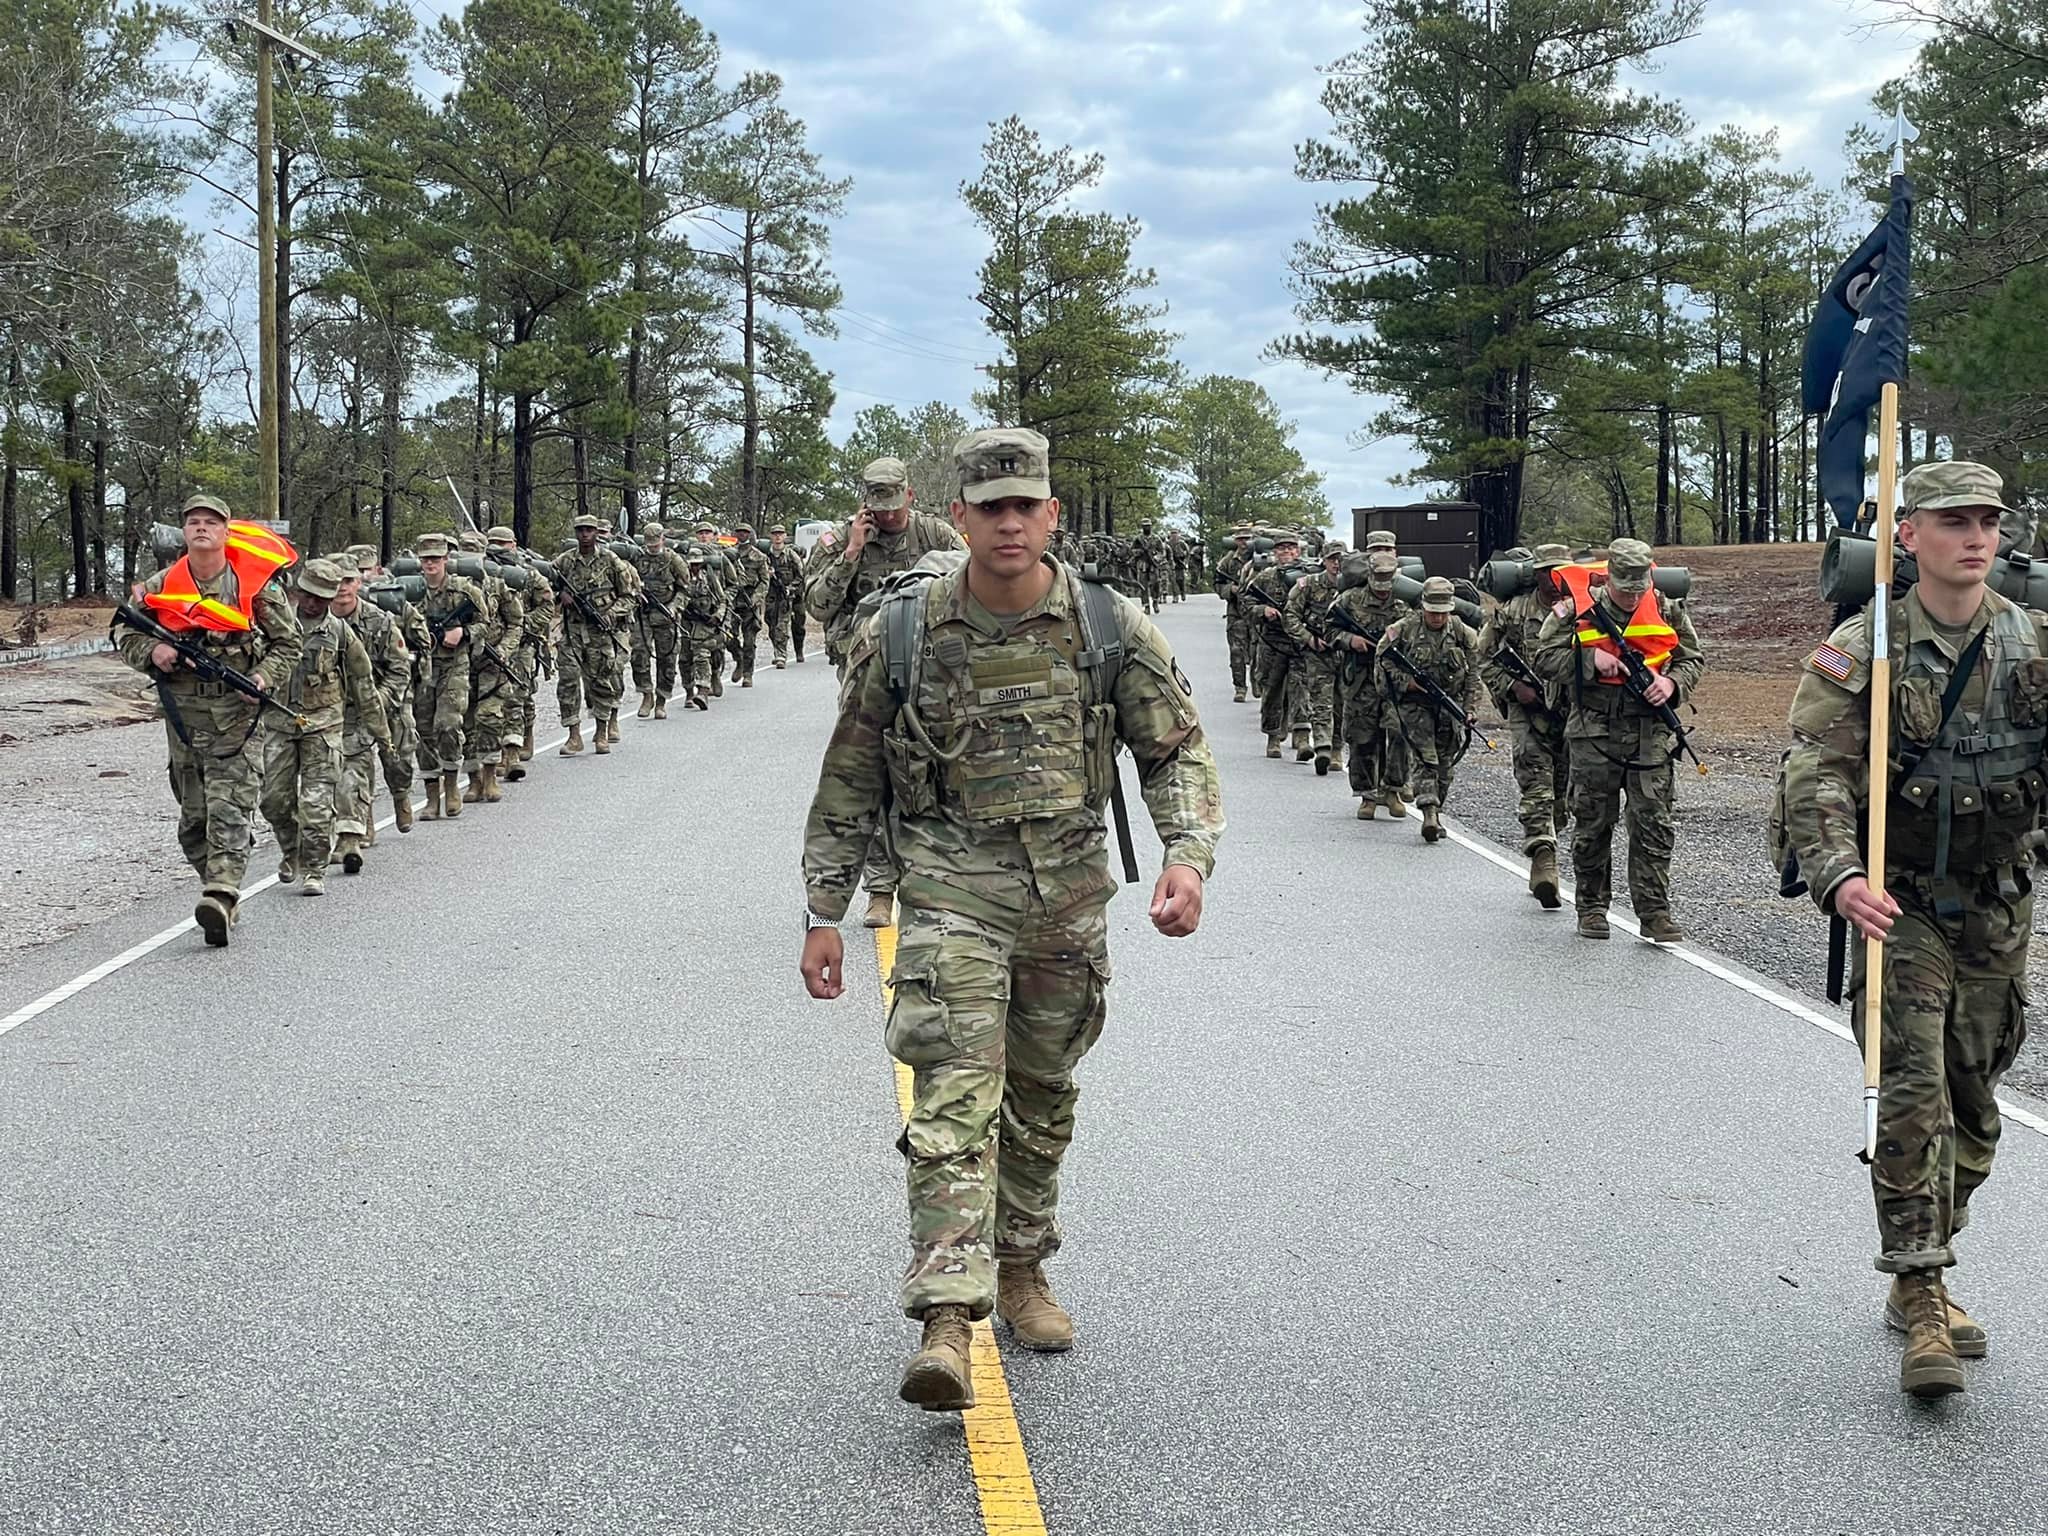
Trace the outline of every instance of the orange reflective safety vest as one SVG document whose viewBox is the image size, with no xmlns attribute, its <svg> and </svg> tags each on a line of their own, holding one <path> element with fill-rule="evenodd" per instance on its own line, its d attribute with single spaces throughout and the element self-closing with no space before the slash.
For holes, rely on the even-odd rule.
<svg viewBox="0 0 2048 1536">
<path fill-rule="evenodd" d="M 236 580 L 236 603 L 230 604 L 200 593 L 186 557 L 182 556 L 166 570 L 160 591 L 144 594 L 143 601 L 167 628 L 180 633 L 201 630 L 223 633 L 249 632 L 254 626 L 253 611 L 258 594 L 274 573 L 297 560 L 297 551 L 281 536 L 256 524 L 232 520 L 228 525 L 224 554 Z"/>
<path fill-rule="evenodd" d="M 1662 672 L 1678 644 L 1677 632 L 1665 621 L 1654 584 L 1640 597 L 1623 630 L 1629 648 L 1635 651 L 1650 670 Z M 1583 620 L 1592 602 L 1599 600 L 1592 590 L 1591 575 L 1605 570 L 1605 566 L 1562 566 L 1558 573 L 1572 593 L 1582 622 L 1575 636 L 1581 648 L 1605 651 L 1619 659 L 1620 649 L 1601 629 Z M 1595 676 L 1599 684 L 1618 687 L 1626 683 L 1626 672 Z"/>
</svg>

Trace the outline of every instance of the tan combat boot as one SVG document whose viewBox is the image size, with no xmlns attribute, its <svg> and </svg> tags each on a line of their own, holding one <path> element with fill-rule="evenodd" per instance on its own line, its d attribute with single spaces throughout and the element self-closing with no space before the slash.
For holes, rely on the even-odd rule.
<svg viewBox="0 0 2048 1536">
<path fill-rule="evenodd" d="M 533 725 L 529 723 L 525 729 L 523 743 L 519 750 L 520 761 L 530 761 L 534 755 L 534 730 Z"/>
<path fill-rule="evenodd" d="M 618 744 L 620 740 L 619 719 L 618 709 L 614 709 L 608 714 L 606 728 L 609 742 L 614 745 Z"/>
<path fill-rule="evenodd" d="M 1327 776 L 1332 765 L 1331 751 L 1328 747 L 1317 748 L 1314 754 L 1315 771 L 1318 776 Z"/>
<path fill-rule="evenodd" d="M 1371 821 L 1375 819 L 1377 808 L 1377 804 L 1369 795 L 1361 798 L 1356 814 L 1358 819 L 1362 821 Z"/>
<path fill-rule="evenodd" d="M 1279 759 L 1282 755 L 1283 746 L 1285 738 L 1281 736 L 1268 736 L 1265 755 L 1269 759 Z"/>
<path fill-rule="evenodd" d="M 1039 1262 L 1005 1261 L 999 1264 L 996 1311 L 1021 1346 L 1038 1352 L 1061 1352 L 1073 1347 L 1075 1331 L 1070 1315 L 1056 1302 Z"/>
<path fill-rule="evenodd" d="M 344 834 L 338 839 L 336 848 L 344 874 L 355 875 L 361 872 L 364 862 L 361 850 L 364 839 L 352 834 Z"/>
<path fill-rule="evenodd" d="M 1970 1359 L 1987 1357 L 1988 1353 L 1988 1332 L 1945 1290 L 1951 1343 L 1958 1357 Z M 1891 1329 L 1904 1333 L 1910 1332 L 1904 1276 L 1895 1276 L 1884 1309 L 1885 1321 Z"/>
<path fill-rule="evenodd" d="M 584 747 L 580 719 L 570 725 L 567 738 L 559 750 L 558 755 L 565 756 L 580 754 Z"/>
<path fill-rule="evenodd" d="M 651 690 L 642 690 L 635 717 L 644 719 L 652 717 L 654 702 L 654 696 Z"/>
<path fill-rule="evenodd" d="M 1424 841 L 1434 843 L 1440 840 L 1444 834 L 1440 819 L 1440 808 L 1436 805 L 1430 805 L 1422 808 L 1422 818 L 1423 822 L 1421 834 Z"/>
<path fill-rule="evenodd" d="M 461 814 L 462 799 L 459 789 L 459 775 L 454 771 L 448 771 L 443 775 L 442 794 L 445 815 L 447 819 L 457 819 Z"/>
<path fill-rule="evenodd" d="M 482 778 L 482 799 L 488 803 L 498 803 L 502 801 L 502 791 L 497 780 L 497 771 L 498 765 L 495 761 L 487 759 L 480 764 L 480 771 Z"/>
<path fill-rule="evenodd" d="M 194 910 L 194 920 L 204 935 L 206 944 L 211 947 L 225 947 L 229 941 L 229 930 L 232 925 L 232 909 L 221 895 L 209 893 L 202 896 Z"/>
<path fill-rule="evenodd" d="M 481 764 L 476 768 L 470 771 L 467 786 L 460 797 L 464 804 L 478 804 L 483 798 L 483 788 L 484 768 Z"/>
<path fill-rule="evenodd" d="M 1556 851 L 1553 845 L 1542 845 L 1532 853 L 1528 889 L 1545 910 L 1555 910 L 1561 906 L 1561 901 Z"/>
<path fill-rule="evenodd" d="M 425 821 L 442 819 L 443 811 L 441 800 L 441 783 L 438 777 L 429 777 L 423 780 L 425 802 L 418 819 Z"/>
<path fill-rule="evenodd" d="M 905 1367 L 899 1389 L 900 1399 L 928 1411 L 956 1411 L 976 1406 L 971 1371 L 971 1324 L 966 1306 L 948 1305 L 928 1308 L 923 1317 L 923 1335 L 919 1351 Z"/>
<path fill-rule="evenodd" d="M 657 693 L 656 700 L 652 718 L 659 720 L 664 720 L 668 718 L 668 712 L 666 707 L 669 695 Z"/>
<path fill-rule="evenodd" d="M 600 719 L 597 724 L 594 734 L 594 752 L 598 755 L 608 755 L 611 750 L 611 741 L 607 721 Z"/>
<path fill-rule="evenodd" d="M 400 834 L 409 833 L 414 824 L 414 812 L 408 788 L 405 792 L 394 796 L 395 825 Z"/>
<path fill-rule="evenodd" d="M 889 927 L 895 920 L 895 897 L 893 892 L 871 892 L 863 920 L 864 927 L 876 929 Z"/>
<path fill-rule="evenodd" d="M 1579 935 L 1598 940 L 1610 939 L 1610 924 L 1605 907 L 1581 908 L 1577 914 L 1577 931 Z"/>
<path fill-rule="evenodd" d="M 1683 942 L 1684 934 L 1668 911 L 1656 911 L 1638 917 L 1640 933 L 1644 939 L 1661 944 Z"/>
<path fill-rule="evenodd" d="M 1399 790 L 1388 791 L 1383 804 L 1390 818 L 1397 820 L 1404 819 L 1407 814 L 1407 806 Z"/>
<path fill-rule="evenodd" d="M 1234 690 L 1233 703 L 1243 703 L 1247 701 L 1247 695 L 1246 690 L 1242 687 L 1238 687 Z"/>
<path fill-rule="evenodd" d="M 501 783 L 515 783 L 521 781 L 526 775 L 518 746 L 506 744 L 503 749 L 498 769 L 497 778 Z"/>
<path fill-rule="evenodd" d="M 1893 1294 L 1899 1298 L 1906 1323 L 1907 1338 L 1902 1361 L 1900 1382 L 1902 1391 L 1929 1400 L 1965 1390 L 1963 1371 L 1950 1332 L 1948 1301 L 1939 1270 L 1922 1270 L 1896 1276 Z"/>
</svg>

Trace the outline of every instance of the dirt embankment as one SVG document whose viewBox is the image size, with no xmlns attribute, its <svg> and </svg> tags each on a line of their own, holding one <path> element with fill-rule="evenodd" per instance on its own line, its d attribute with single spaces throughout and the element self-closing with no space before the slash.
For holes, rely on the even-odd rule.
<svg viewBox="0 0 2048 1536">
<path fill-rule="evenodd" d="M 104 598 L 85 598 L 60 602 L 33 604 L 0 602 L 0 662 L 5 660 L 9 651 L 20 647 L 54 645 L 97 638 L 106 633 L 112 610 L 111 603 Z"/>
</svg>

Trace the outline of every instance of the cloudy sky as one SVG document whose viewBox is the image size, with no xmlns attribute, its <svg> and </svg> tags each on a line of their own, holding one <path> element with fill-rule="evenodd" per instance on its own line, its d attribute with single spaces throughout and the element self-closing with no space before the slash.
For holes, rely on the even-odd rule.
<svg viewBox="0 0 2048 1536">
<path fill-rule="evenodd" d="M 835 226 L 833 263 L 846 295 L 841 338 L 815 344 L 840 389 L 834 435 L 867 403 L 948 400 L 964 409 L 994 348 L 969 296 L 984 247 L 956 194 L 976 173 L 987 124 L 1016 112 L 1047 139 L 1105 155 L 1108 173 L 1088 204 L 1142 219 L 1141 259 L 1156 268 L 1187 369 L 1257 378 L 1299 425 L 1299 445 L 1327 479 L 1334 507 L 1412 494 L 1389 485 L 1410 463 L 1406 443 L 1349 444 L 1373 405 L 1305 368 L 1262 361 L 1264 345 L 1292 326 L 1284 269 L 1291 244 L 1308 231 L 1316 191 L 1292 179 L 1293 145 L 1325 131 L 1317 70 L 1360 43 L 1362 7 L 1328 0 L 1030 0 L 899 0 L 859 8 L 830 0 L 701 0 L 691 9 L 719 34 L 729 67 L 775 69 L 830 171 L 855 181 L 846 216 Z M 1870 90 L 1903 68 L 1911 42 L 1896 32 L 1869 30 L 1874 13 L 1858 0 L 1709 0 L 1702 35 L 1668 53 L 1653 88 L 1680 101 L 1697 125 L 1777 128 L 1788 157 L 1831 185 L 1841 179 L 1843 133 L 1867 116 Z"/>
</svg>

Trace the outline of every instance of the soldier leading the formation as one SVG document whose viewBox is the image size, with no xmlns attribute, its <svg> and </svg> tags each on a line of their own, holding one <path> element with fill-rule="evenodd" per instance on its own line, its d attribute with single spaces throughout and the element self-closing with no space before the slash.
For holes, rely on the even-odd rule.
<svg viewBox="0 0 2048 1536">
<path fill-rule="evenodd" d="M 1105 907 L 1115 887 L 1104 845 L 1104 811 L 1116 776 L 1116 743 L 1130 747 L 1165 856 L 1149 915 L 1168 937 L 1194 932 L 1223 822 L 1217 775 L 1189 689 L 1163 638 L 1137 606 L 1045 557 L 1061 511 L 1049 484 L 1046 439 L 1025 429 L 970 433 L 954 452 L 962 499 L 953 509 L 969 543 L 965 563 L 893 598 L 852 638 L 838 716 L 806 827 L 804 981 L 812 997 L 835 998 L 843 991 L 841 920 L 885 818 L 902 868 L 901 923 L 886 1036 L 891 1053 L 914 1071 L 913 1106 L 900 1143 L 907 1157 L 912 1253 L 900 1292 L 904 1313 L 924 1324 L 921 1346 L 904 1371 L 899 1395 L 925 1409 L 962 1409 L 975 1403 L 969 1360 L 970 1321 L 997 1311 L 1024 1347 L 1060 1351 L 1073 1342 L 1072 1321 L 1054 1298 L 1041 1266 L 1059 1248 L 1058 1171 L 1074 1129 L 1075 1067 L 1104 1029 L 1109 964 Z"/>
</svg>

